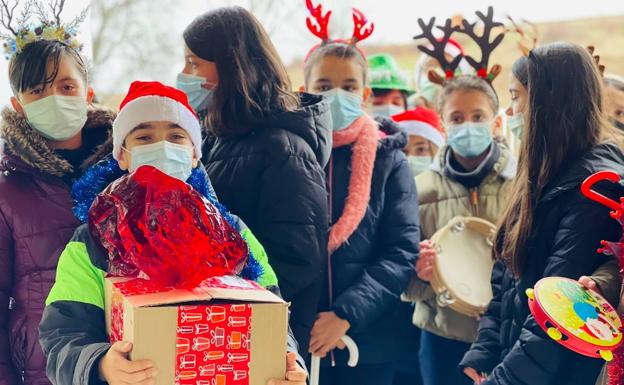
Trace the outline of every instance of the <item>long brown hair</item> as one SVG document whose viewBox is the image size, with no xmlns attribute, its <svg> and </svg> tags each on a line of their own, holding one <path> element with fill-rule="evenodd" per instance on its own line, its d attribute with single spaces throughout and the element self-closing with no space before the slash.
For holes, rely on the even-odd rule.
<svg viewBox="0 0 624 385">
<path fill-rule="evenodd" d="M 510 201 L 497 234 L 494 251 L 494 257 L 505 262 L 517 277 L 521 275 L 527 259 L 527 246 L 533 230 L 535 209 L 548 183 L 553 181 L 559 173 L 605 137 L 604 131 L 608 124 L 603 113 L 603 90 L 602 81 L 595 62 L 585 48 L 570 43 L 554 43 L 532 50 L 527 61 L 529 105 L 527 113 L 528 117 L 522 140 L 518 171 Z"/>
<path fill-rule="evenodd" d="M 241 7 L 236 6 L 220 8 L 197 17 L 184 31 L 184 40 L 191 51 L 202 59 L 215 62 L 219 79 L 218 84 L 214 91 L 214 98 L 207 112 L 206 125 L 209 131 L 218 136 L 226 136 L 244 133 L 253 129 L 254 122 L 261 118 L 296 109 L 299 105 L 299 100 L 293 92 L 286 70 L 277 52 L 268 35 L 258 20 L 248 11 Z"/>
</svg>

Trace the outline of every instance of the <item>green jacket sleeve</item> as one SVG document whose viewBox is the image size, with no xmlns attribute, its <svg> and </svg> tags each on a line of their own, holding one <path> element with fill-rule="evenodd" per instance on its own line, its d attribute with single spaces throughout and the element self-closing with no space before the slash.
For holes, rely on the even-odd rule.
<svg viewBox="0 0 624 385">
<path fill-rule="evenodd" d="M 52 384 L 72 385 L 95 384 L 101 383 L 98 372 L 99 361 L 110 347 L 106 331 L 104 307 L 104 272 L 92 264 L 85 243 L 72 241 L 66 247 L 60 258 L 55 283 L 46 301 L 46 306 L 40 326 L 40 342 L 47 359 L 47 374 Z"/>
</svg>

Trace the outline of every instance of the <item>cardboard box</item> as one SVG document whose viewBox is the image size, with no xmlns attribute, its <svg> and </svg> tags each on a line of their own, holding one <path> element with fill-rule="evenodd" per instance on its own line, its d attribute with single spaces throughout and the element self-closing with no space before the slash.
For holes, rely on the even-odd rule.
<svg viewBox="0 0 624 385">
<path fill-rule="evenodd" d="M 107 330 L 112 339 L 133 342 L 132 360 L 151 359 L 159 371 L 156 385 L 263 385 L 271 378 L 283 378 L 285 371 L 285 361 L 288 324 L 288 304 L 272 293 L 238 277 L 219 277 L 211 279 L 209 284 L 194 290 L 173 290 L 154 292 L 153 288 L 145 287 L 146 281 L 123 278 L 107 278 L 105 288 Z"/>
</svg>

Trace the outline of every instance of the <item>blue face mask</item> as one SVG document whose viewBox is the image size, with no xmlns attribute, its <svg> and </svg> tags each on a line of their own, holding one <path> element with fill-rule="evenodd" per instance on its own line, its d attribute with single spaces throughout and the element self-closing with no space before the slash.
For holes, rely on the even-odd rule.
<svg viewBox="0 0 624 385">
<path fill-rule="evenodd" d="M 389 118 L 395 115 L 405 112 L 404 108 L 397 106 L 393 104 L 387 104 L 383 105 L 375 105 L 370 108 L 369 113 L 374 117 L 384 117 Z"/>
<path fill-rule="evenodd" d="M 348 92 L 339 88 L 335 88 L 321 93 L 319 94 L 323 96 L 329 101 L 334 131 L 339 131 L 348 127 L 358 118 L 364 114 L 362 107 L 363 100 L 360 96 L 354 93 Z"/>
<path fill-rule="evenodd" d="M 161 142 L 138 146 L 131 149 L 131 162 L 129 170 L 131 172 L 142 166 L 148 165 L 156 168 L 170 176 L 176 178 L 185 182 L 190 176 L 192 171 L 193 153 L 193 147 L 173 143 L 166 141 L 159 141 Z"/>
<path fill-rule="evenodd" d="M 176 83 L 176 87 L 187 95 L 190 106 L 197 112 L 206 110 L 213 96 L 213 90 L 210 90 L 203 87 L 204 84 L 207 84 L 207 78 L 181 73 L 177 75 Z"/>
<path fill-rule="evenodd" d="M 524 129 L 524 118 L 522 113 L 518 113 L 511 116 L 513 117 L 508 118 L 507 123 L 509 128 L 516 137 L 516 138 L 521 139 Z"/>
<path fill-rule="evenodd" d="M 447 126 L 448 137 L 447 142 L 454 152 L 466 158 L 474 158 L 479 156 L 484 153 L 491 144 L 493 139 L 491 132 L 492 122 L 467 122 L 457 125 L 451 125 Z"/>
<path fill-rule="evenodd" d="M 416 176 L 425 171 L 430 169 L 433 159 L 431 156 L 408 156 L 407 159 L 410 167 L 414 176 Z"/>
</svg>

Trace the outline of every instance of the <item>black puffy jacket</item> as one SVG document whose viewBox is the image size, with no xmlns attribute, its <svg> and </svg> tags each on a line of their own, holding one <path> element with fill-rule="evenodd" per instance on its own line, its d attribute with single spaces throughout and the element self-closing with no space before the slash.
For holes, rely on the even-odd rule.
<svg viewBox="0 0 624 385">
<path fill-rule="evenodd" d="M 328 207 L 324 168 L 330 159 L 332 141 L 331 117 L 328 104 L 319 96 L 301 94 L 302 107 L 295 111 L 282 113 L 257 120 L 250 132 L 241 135 L 226 137 L 207 137 L 203 147 L 203 161 L 219 200 L 246 223 L 266 250 L 271 265 L 277 274 L 280 288 L 285 299 L 292 302 L 291 322 L 295 334 L 301 345 L 302 353 L 306 351 L 310 328 L 314 321 L 320 290 L 320 276 L 327 262 Z"/>
<path fill-rule="evenodd" d="M 615 146 L 608 143 L 596 146 L 566 169 L 547 188 L 536 208 L 531 239 L 527 252 L 529 256 L 521 276 L 516 279 L 503 262 L 496 262 L 492 277 L 493 299 L 486 313 L 480 320 L 478 338 L 460 364 L 460 368 L 471 367 L 480 372 L 491 373 L 483 385 L 594 385 L 604 361 L 583 356 L 568 350 L 548 337 L 536 323 L 528 308 L 526 289 L 532 288 L 539 279 L 548 276 L 558 276 L 576 279 L 583 275 L 589 275 L 605 261 L 606 257 L 596 252 L 601 240 L 619 240 L 622 230 L 618 223 L 610 218 L 609 209 L 586 198 L 580 193 L 580 185 L 586 178 L 597 171 L 612 170 L 624 176 L 624 154 Z M 621 185 L 605 182 L 595 186 L 597 191 L 613 197 L 624 196 L 624 189 Z"/>
<path fill-rule="evenodd" d="M 352 327 L 347 333 L 359 346 L 360 364 L 375 364 L 395 362 L 401 359 L 406 359 L 409 352 L 413 355 L 418 345 L 418 330 L 411 323 L 412 306 L 400 301 L 400 295 L 406 289 L 419 253 L 420 232 L 419 227 L 418 199 L 413 175 L 402 151 L 407 142 L 407 137 L 394 122 L 384 120 L 380 128 L 387 136 L 379 141 L 372 177 L 370 199 L 365 216 L 347 242 L 337 249 L 331 257 L 333 304 L 329 306 L 327 288 L 321 299 L 321 310 L 333 310 L 340 318 L 348 320 Z M 337 221 L 343 211 L 350 181 L 352 146 L 334 148 L 330 165 L 333 170 L 331 182 L 333 224 Z M 335 350 L 337 365 L 345 365 L 347 358 L 346 351 Z"/>
</svg>

